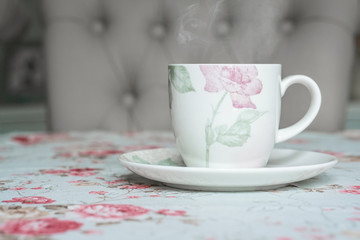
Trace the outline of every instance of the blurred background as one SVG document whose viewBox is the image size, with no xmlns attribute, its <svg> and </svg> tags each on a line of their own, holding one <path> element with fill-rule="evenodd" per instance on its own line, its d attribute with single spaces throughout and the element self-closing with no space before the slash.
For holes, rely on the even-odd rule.
<svg viewBox="0 0 360 240">
<path fill-rule="evenodd" d="M 26 0 L 0 0 L 0 133 L 15 131 L 56 131 L 102 129 L 120 131 L 170 128 L 167 117 L 166 87 L 167 81 L 167 64 L 182 62 L 226 62 L 283 63 L 284 75 L 301 73 L 306 74 L 318 81 L 324 96 L 324 103 L 320 119 L 309 129 L 323 131 L 337 131 L 345 128 L 360 129 L 360 9 L 358 0 L 330 1 L 253 1 L 185 1 L 182 5 L 174 1 L 138 1 L 123 0 L 119 1 L 71 0 L 52 1 Z M 284 96 L 290 99 L 284 107 L 285 115 L 284 124 L 288 125 L 301 116 L 306 109 L 308 103 L 301 104 L 307 95 L 303 92 L 301 97 Z M 151 82 L 153 78 L 157 78 L 161 92 L 152 89 L 143 79 Z M 105 58 L 99 52 L 98 46 L 101 41 L 111 46 L 103 50 L 109 54 Z M 115 78 L 124 84 L 114 85 L 104 78 Z M 208 56 L 211 51 L 222 52 L 213 57 Z M 150 68 L 143 74 L 136 68 Z M 164 68 L 157 74 L 152 72 L 154 68 Z M 289 95 L 304 91 L 295 89 Z M 86 27 L 86 21 L 91 22 L 91 29 Z M 102 89 L 102 85 L 107 85 L 107 89 Z M 99 58 L 98 62 L 89 60 Z M 114 96 L 110 100 L 105 96 Z M 294 113 L 299 108 L 300 114 Z M 262 51 L 249 50 L 256 48 Z M 215 33 L 210 35 L 214 27 Z M 236 34 L 241 29 L 242 34 Z"/>
<path fill-rule="evenodd" d="M 41 6 L 40 2 L 35 0 L 25 1 L 2 1 L 0 3 L 0 132 L 2 133 L 17 130 L 47 130 L 45 87 L 44 61 L 42 48 L 43 44 L 44 24 L 42 19 Z"/>
</svg>

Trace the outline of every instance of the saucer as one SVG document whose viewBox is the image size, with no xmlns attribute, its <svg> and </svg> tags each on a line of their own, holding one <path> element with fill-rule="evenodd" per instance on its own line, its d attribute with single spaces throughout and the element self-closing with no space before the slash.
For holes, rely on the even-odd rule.
<svg viewBox="0 0 360 240">
<path fill-rule="evenodd" d="M 262 168 L 217 169 L 211 168 L 206 168 L 186 167 L 178 151 L 174 148 L 162 148 L 160 149 L 145 150 L 130 152 L 126 153 L 120 156 L 120 162 L 131 171 L 143 177 L 153 180 L 161 182 L 167 186 L 184 189 L 208 191 L 243 191 L 266 190 L 274 189 L 288 185 L 292 183 L 308 179 L 318 175 L 332 167 L 338 162 L 337 158 L 331 155 L 316 152 L 285 149 L 274 149 L 266 167 Z"/>
</svg>

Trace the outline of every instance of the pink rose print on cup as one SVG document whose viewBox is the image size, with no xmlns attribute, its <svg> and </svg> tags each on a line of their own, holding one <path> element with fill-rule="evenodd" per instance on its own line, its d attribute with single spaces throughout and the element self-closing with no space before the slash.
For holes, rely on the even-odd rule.
<svg viewBox="0 0 360 240">
<path fill-rule="evenodd" d="M 205 154 L 206 167 L 209 167 L 210 159 L 210 148 L 213 144 L 218 143 L 230 147 L 241 147 L 246 143 L 251 134 L 251 124 L 261 117 L 265 113 L 256 110 L 256 105 L 252 102 L 250 97 L 261 93 L 263 87 L 262 83 L 258 77 L 258 72 L 255 65 L 236 65 L 232 66 L 210 65 L 200 65 L 200 69 L 206 81 L 204 89 L 206 92 L 213 93 L 224 92 L 216 106 L 212 106 L 212 116 L 208 118 L 207 124 L 205 127 L 206 145 Z M 226 124 L 220 124 L 217 126 L 213 126 L 217 115 L 222 104 L 227 95 L 230 95 L 233 107 L 237 109 L 245 109 L 240 112 L 236 121 L 230 126 Z"/>
<path fill-rule="evenodd" d="M 256 105 L 251 101 L 250 96 L 259 94 L 263 87 L 261 82 L 258 78 L 258 73 L 257 69 L 255 65 L 245 65 L 230 67 L 226 66 L 214 65 L 201 65 L 200 68 L 206 80 L 204 90 L 208 92 L 217 92 L 225 90 L 226 92 L 230 94 L 233 106 L 236 108 L 251 108 L 256 109 Z"/>
<path fill-rule="evenodd" d="M 84 218 L 107 219 L 124 219 L 139 216 L 147 213 L 151 210 L 138 206 L 123 204 L 91 204 L 89 205 L 79 205 L 71 207 L 71 211 L 79 215 Z"/>
<path fill-rule="evenodd" d="M 19 202 L 23 204 L 49 204 L 55 202 L 55 200 L 40 196 L 29 196 L 25 197 L 19 197 L 13 198 L 10 200 L 3 200 L 2 202 L 10 203 L 13 202 Z"/>
<path fill-rule="evenodd" d="M 83 224 L 78 222 L 69 220 L 61 220 L 54 218 L 41 218 L 39 219 L 27 220 L 23 219 L 15 220 L 11 220 L 5 223 L 4 225 L 0 226 L 0 231 L 6 234 L 13 235 L 22 235 L 30 236 L 49 235 L 63 233 L 72 230 L 76 230 L 80 228 Z"/>
</svg>

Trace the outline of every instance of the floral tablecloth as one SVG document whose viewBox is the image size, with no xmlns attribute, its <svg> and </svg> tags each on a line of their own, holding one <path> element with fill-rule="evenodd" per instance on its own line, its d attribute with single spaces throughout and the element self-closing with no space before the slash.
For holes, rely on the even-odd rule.
<svg viewBox="0 0 360 240">
<path fill-rule="evenodd" d="M 360 239 L 360 131 L 348 131 L 336 134 L 327 134 L 306 132 L 291 140 L 281 144 L 277 147 L 309 150 L 323 152 L 337 156 L 341 163 L 317 177 L 282 188 L 270 191 L 246 192 L 207 192 L 179 190 L 145 179 L 130 172 L 119 163 L 118 158 L 119 154 L 133 150 L 174 146 L 172 134 L 164 132 L 143 132 L 120 134 L 109 132 L 73 132 L 57 134 L 31 133 L 13 133 L 0 136 L 0 239 L 173 239 L 217 240 L 222 239 L 268 239 L 281 240 L 304 239 L 324 240 L 333 239 Z"/>
</svg>

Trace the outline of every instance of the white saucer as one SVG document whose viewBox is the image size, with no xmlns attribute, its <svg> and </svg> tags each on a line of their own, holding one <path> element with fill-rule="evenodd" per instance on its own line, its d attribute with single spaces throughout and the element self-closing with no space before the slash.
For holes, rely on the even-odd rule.
<svg viewBox="0 0 360 240">
<path fill-rule="evenodd" d="M 273 189 L 285 186 L 289 184 L 311 178 L 320 174 L 326 170 L 334 166 L 338 161 L 334 156 L 317 152 L 303 151 L 284 149 L 274 149 L 267 166 L 263 168 L 218 169 L 186 167 L 179 154 L 175 148 L 163 148 L 162 149 L 144 150 L 126 153 L 120 156 L 121 163 L 133 172 L 143 177 L 160 182 L 168 186 L 177 188 L 208 191 L 242 191 L 265 190 Z"/>
</svg>

